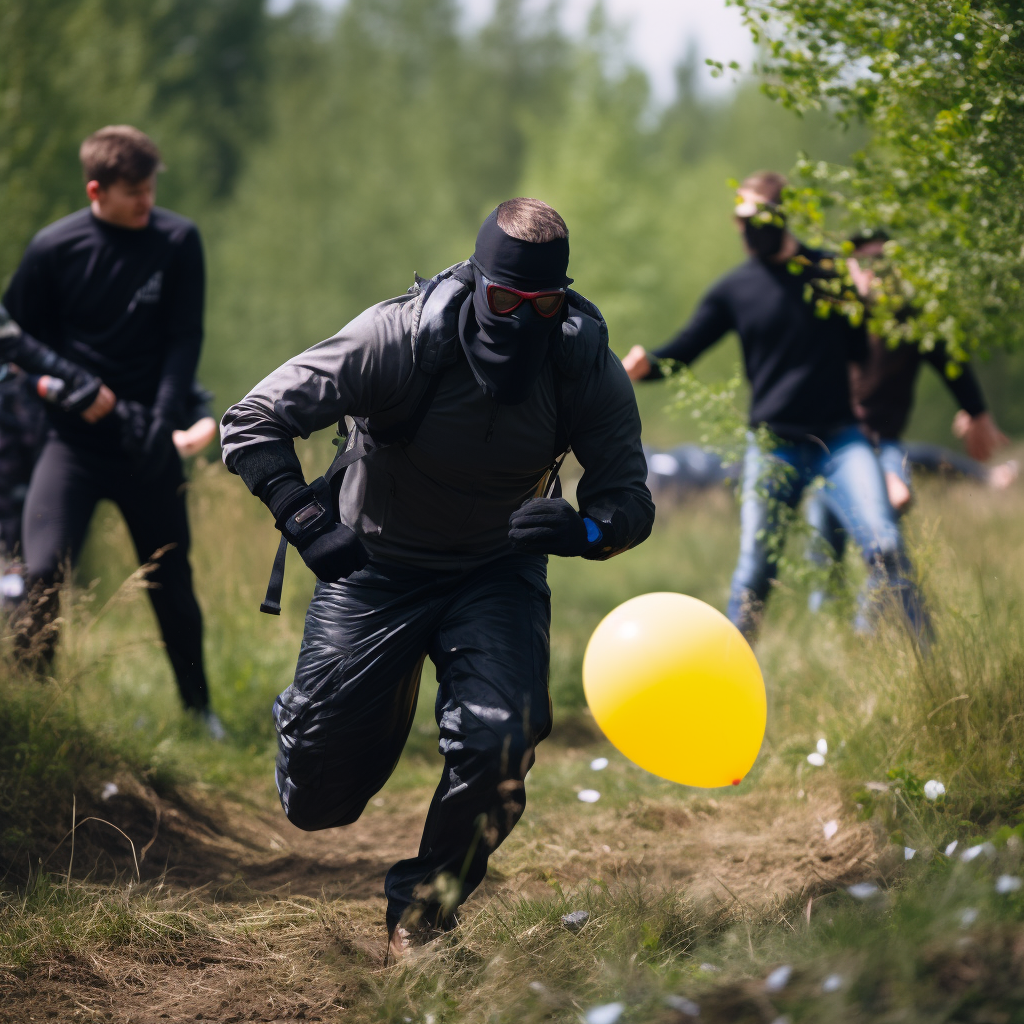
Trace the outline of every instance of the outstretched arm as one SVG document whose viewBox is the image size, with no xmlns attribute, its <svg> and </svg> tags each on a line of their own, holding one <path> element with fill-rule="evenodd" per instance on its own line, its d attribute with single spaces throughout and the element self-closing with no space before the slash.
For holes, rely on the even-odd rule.
<svg viewBox="0 0 1024 1024">
<path fill-rule="evenodd" d="M 925 353 L 925 359 L 932 364 L 959 405 L 960 411 L 954 420 L 953 427 L 954 434 L 962 439 L 969 455 L 976 460 L 983 462 L 988 460 L 997 448 L 1008 443 L 1008 439 L 997 426 L 986 406 L 979 382 L 970 365 L 964 364 L 956 377 L 950 377 L 948 373 L 950 359 L 945 345 L 938 345 L 932 351 Z"/>
<path fill-rule="evenodd" d="M 630 379 L 634 381 L 660 379 L 662 375 L 657 362 L 661 359 L 671 359 L 688 365 L 735 326 L 729 304 L 717 288 L 713 288 L 704 297 L 688 323 L 677 335 L 664 345 L 650 353 L 638 345 L 633 347 L 623 360 L 623 365 Z"/>
</svg>

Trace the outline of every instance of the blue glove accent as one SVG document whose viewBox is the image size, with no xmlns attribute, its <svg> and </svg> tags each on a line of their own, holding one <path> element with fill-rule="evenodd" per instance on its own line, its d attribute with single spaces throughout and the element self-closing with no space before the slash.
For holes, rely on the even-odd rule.
<svg viewBox="0 0 1024 1024">
<path fill-rule="evenodd" d="M 585 517 L 583 521 L 586 527 L 586 534 L 588 542 L 592 544 L 596 543 L 603 539 L 603 533 L 599 526 L 591 518 Z"/>
</svg>

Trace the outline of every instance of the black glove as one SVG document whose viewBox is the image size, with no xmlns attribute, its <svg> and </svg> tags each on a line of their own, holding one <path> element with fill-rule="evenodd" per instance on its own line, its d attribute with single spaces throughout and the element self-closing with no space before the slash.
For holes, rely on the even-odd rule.
<svg viewBox="0 0 1024 1024">
<path fill-rule="evenodd" d="M 101 379 L 80 369 L 74 374 L 72 379 L 65 378 L 66 384 L 65 390 L 58 400 L 59 407 L 66 413 L 73 414 L 80 414 L 89 408 L 97 398 L 103 383 Z"/>
<path fill-rule="evenodd" d="M 602 540 L 602 531 L 594 521 L 583 517 L 564 498 L 534 498 L 527 501 L 511 515 L 509 522 L 509 538 L 514 548 L 527 553 L 550 554 L 568 557 L 586 554 Z"/>
<path fill-rule="evenodd" d="M 135 460 L 141 460 L 144 447 L 152 421 L 152 414 L 149 407 L 134 401 L 120 399 L 115 403 L 114 414 L 119 423 L 121 449 Z"/>
<path fill-rule="evenodd" d="M 369 555 L 357 535 L 346 525 L 336 521 L 331 511 L 332 496 L 328 485 L 322 484 L 317 488 L 306 486 L 292 489 L 276 523 L 277 527 L 299 552 L 306 564 L 322 583 L 335 582 L 363 568 L 369 562 Z"/>
<path fill-rule="evenodd" d="M 172 441 L 173 425 L 165 420 L 158 414 L 154 413 L 143 442 L 139 460 L 141 472 L 144 478 L 153 479 L 161 473 L 175 449 Z"/>
</svg>

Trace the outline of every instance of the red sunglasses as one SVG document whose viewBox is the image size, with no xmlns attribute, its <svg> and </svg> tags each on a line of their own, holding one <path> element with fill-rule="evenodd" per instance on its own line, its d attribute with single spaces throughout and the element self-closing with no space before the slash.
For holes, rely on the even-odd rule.
<svg viewBox="0 0 1024 1024">
<path fill-rule="evenodd" d="M 492 283 L 486 283 L 486 292 L 488 304 L 491 311 L 498 315 L 509 315 L 524 302 L 530 302 L 538 315 L 544 318 L 551 318 L 559 312 L 565 295 L 565 288 L 535 292 L 528 292 Z"/>
</svg>

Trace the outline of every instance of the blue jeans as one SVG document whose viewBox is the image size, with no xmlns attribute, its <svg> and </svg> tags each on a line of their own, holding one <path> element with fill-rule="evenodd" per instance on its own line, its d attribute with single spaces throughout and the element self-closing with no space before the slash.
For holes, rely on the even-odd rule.
<svg viewBox="0 0 1024 1024">
<path fill-rule="evenodd" d="M 819 489 L 809 496 L 805 511 L 805 518 L 813 532 L 807 555 L 808 559 L 824 569 L 833 562 L 841 562 L 845 553 L 847 534 L 837 516 L 832 510 Z M 898 441 L 882 439 L 874 449 L 883 474 L 894 473 L 911 489 L 910 459 L 906 449 Z M 818 612 L 825 600 L 825 594 L 816 588 L 809 597 L 810 611 Z M 897 520 L 904 512 L 894 510 Z"/>
<path fill-rule="evenodd" d="M 749 638 L 755 636 L 763 605 L 775 576 L 782 540 L 780 506 L 795 508 L 807 486 L 818 476 L 825 478 L 825 485 L 818 494 L 824 508 L 834 517 L 838 527 L 858 545 L 870 572 L 856 622 L 858 630 L 867 631 L 877 599 L 889 593 L 901 607 L 912 630 L 920 637 L 930 630 L 918 590 L 911 579 L 912 568 L 905 553 L 897 520 L 888 499 L 882 471 L 872 446 L 857 427 L 852 426 L 826 436 L 822 442 L 784 443 L 765 453 L 752 438 L 744 460 L 740 556 L 731 584 L 728 617 Z"/>
</svg>

